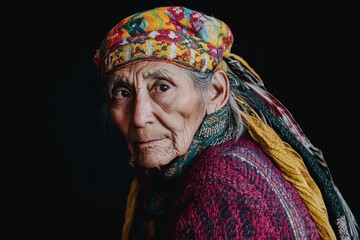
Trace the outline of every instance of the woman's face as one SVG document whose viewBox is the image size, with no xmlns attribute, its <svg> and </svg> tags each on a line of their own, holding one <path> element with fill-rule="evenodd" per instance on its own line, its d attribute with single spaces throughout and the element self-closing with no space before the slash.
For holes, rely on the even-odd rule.
<svg viewBox="0 0 360 240">
<path fill-rule="evenodd" d="M 131 64 L 114 72 L 117 80 L 112 91 L 113 98 L 110 108 L 110 115 L 113 122 L 125 138 L 131 155 L 139 165 L 150 168 L 163 166 L 167 164 L 176 157 L 185 154 L 189 147 L 194 135 L 202 122 L 205 115 L 205 107 L 201 100 L 201 95 L 195 88 L 194 84 L 190 77 L 178 67 L 172 64 L 152 61 L 139 61 Z"/>
</svg>

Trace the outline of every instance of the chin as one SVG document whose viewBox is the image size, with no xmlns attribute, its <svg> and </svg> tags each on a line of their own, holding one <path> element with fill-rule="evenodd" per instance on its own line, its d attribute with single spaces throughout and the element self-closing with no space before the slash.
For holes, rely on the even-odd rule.
<svg viewBox="0 0 360 240">
<path fill-rule="evenodd" d="M 169 159 L 165 158 L 166 159 L 158 159 L 150 158 L 152 159 L 142 158 L 140 157 L 139 159 L 135 159 L 136 162 L 141 166 L 145 168 L 156 168 L 160 169 L 161 167 L 166 165 L 170 163 L 173 159 L 174 158 Z"/>
</svg>

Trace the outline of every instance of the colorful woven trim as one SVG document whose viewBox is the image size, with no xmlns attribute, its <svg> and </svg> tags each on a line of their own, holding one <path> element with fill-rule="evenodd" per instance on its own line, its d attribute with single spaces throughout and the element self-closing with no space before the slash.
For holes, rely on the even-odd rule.
<svg viewBox="0 0 360 240">
<path fill-rule="evenodd" d="M 167 166 L 163 167 L 163 175 L 164 179 L 169 180 L 173 179 L 177 177 L 192 163 L 196 156 L 210 146 L 214 146 L 220 144 L 233 138 L 235 134 L 229 130 L 229 124 L 230 118 L 228 109 L 226 106 L 213 113 L 206 116 L 202 124 L 196 133 L 187 152 L 183 156 L 179 157 L 174 160 Z"/>
<path fill-rule="evenodd" d="M 233 41 L 233 35 L 229 27 L 223 22 L 213 17 L 208 16 L 202 13 L 184 7 L 173 6 L 169 7 L 161 7 L 131 15 L 120 22 L 109 31 L 101 46 L 97 51 L 93 59 L 102 76 L 115 68 L 137 60 L 149 60 L 170 62 L 179 65 L 188 69 L 200 72 L 210 72 L 217 68 L 224 55 L 229 54 Z"/>
</svg>

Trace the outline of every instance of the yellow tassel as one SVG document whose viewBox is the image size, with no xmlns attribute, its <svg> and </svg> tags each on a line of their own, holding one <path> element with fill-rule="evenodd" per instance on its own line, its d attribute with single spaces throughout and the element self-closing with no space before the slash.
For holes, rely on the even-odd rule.
<svg viewBox="0 0 360 240">
<path fill-rule="evenodd" d="M 140 184 L 136 177 L 134 178 L 131 183 L 130 185 L 130 189 L 128 194 L 125 212 L 125 218 L 122 230 L 122 240 L 126 240 L 129 239 L 129 235 L 134 216 L 135 212 L 137 196 L 139 190 Z"/>
<path fill-rule="evenodd" d="M 308 210 L 315 224 L 322 239 L 337 239 L 329 221 L 327 211 L 321 192 L 309 173 L 300 155 L 288 144 L 280 139 L 280 138 L 272 128 L 256 117 L 248 115 L 242 111 L 242 116 L 245 122 L 247 122 L 248 128 L 251 135 L 254 140 L 259 143 L 262 148 L 274 161 L 276 163 L 285 179 L 289 181 L 297 190 Z"/>
</svg>

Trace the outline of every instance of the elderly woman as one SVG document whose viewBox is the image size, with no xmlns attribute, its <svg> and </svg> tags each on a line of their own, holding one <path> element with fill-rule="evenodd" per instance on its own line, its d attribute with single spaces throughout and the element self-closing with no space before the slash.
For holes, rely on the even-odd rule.
<svg viewBox="0 0 360 240">
<path fill-rule="evenodd" d="M 130 187 L 122 235 L 122 239 L 345 239 L 358 238 L 357 224 L 351 212 L 334 183 L 321 151 L 311 144 L 286 108 L 266 90 L 261 79 L 245 60 L 231 52 L 233 34 L 225 23 L 215 18 L 181 6 L 165 6 L 137 13 L 122 20 L 110 30 L 94 58 L 106 91 L 108 116 L 124 137 L 131 156 L 130 165 L 135 175 Z"/>
</svg>

